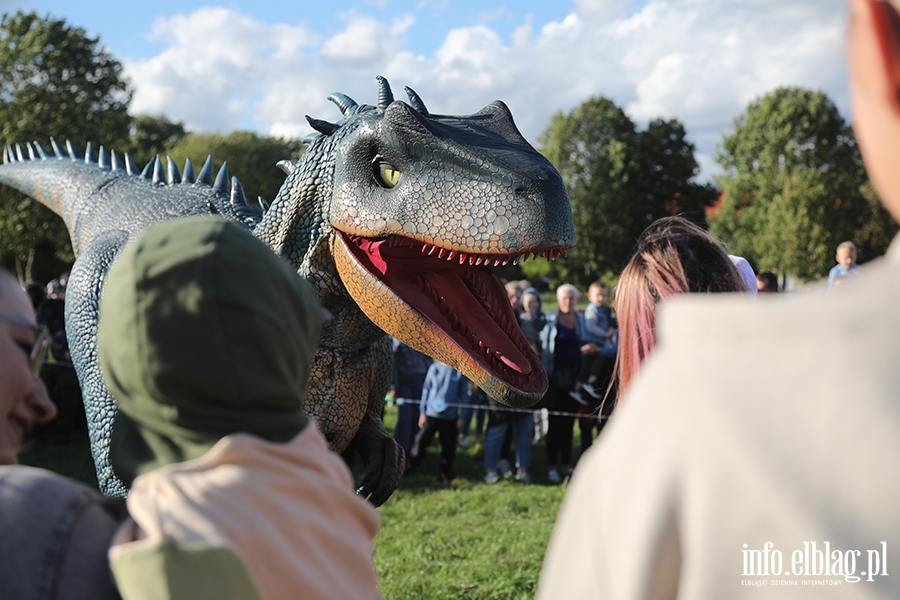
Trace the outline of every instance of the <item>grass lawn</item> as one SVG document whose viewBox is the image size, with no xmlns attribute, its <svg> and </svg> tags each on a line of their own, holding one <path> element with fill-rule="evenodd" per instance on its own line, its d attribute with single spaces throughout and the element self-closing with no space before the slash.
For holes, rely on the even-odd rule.
<svg viewBox="0 0 900 600">
<path fill-rule="evenodd" d="M 508 478 L 491 485 L 483 483 L 483 444 L 475 444 L 468 449 L 458 448 L 454 468 L 456 478 L 447 486 L 438 477 L 438 444 L 436 440 L 416 475 L 404 477 L 399 488 L 379 511 L 383 525 L 376 540 L 374 560 L 384 600 L 433 599 L 476 600 L 533 599 L 550 534 L 565 491 L 565 485 L 550 486 L 546 481 L 546 461 L 542 442 L 535 444 L 530 472 L 535 483 L 525 485 Z M 96 486 L 86 431 L 83 426 L 50 428 L 28 444 L 21 458 L 23 463 L 47 468 Z M 385 422 L 390 433 L 396 419 L 396 407 L 388 405 L 385 412 Z M 353 470 L 358 482 L 362 479 L 364 468 L 358 459 Z M 70 411 L 61 411 L 61 426 Z"/>
<path fill-rule="evenodd" d="M 454 466 L 456 477 L 449 485 L 442 484 L 438 476 L 438 444 L 436 440 L 416 475 L 405 477 L 396 492 L 379 510 L 382 520 L 382 529 L 376 541 L 375 563 L 381 592 L 386 600 L 433 598 L 458 599 L 533 599 L 550 534 L 566 487 L 546 484 L 546 462 L 542 442 L 535 445 L 531 471 L 534 483 L 525 485 L 508 478 L 492 485 L 483 483 L 483 445 L 475 444 L 468 449 L 458 448 Z M 388 405 L 385 415 L 386 426 L 392 432 L 396 408 Z"/>
</svg>

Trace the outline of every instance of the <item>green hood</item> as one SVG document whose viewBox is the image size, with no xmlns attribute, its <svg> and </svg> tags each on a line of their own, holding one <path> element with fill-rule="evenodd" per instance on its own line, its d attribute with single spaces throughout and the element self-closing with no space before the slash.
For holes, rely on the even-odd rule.
<svg viewBox="0 0 900 600">
<path fill-rule="evenodd" d="M 309 371 L 321 328 L 322 314 L 313 289 L 256 237 L 236 224 L 217 217 L 191 217 L 160 223 L 147 229 L 119 255 L 109 271 L 102 291 L 98 336 L 98 351 L 103 378 L 119 406 L 111 437 L 110 456 L 115 473 L 129 485 L 136 476 L 165 464 L 199 457 L 226 434 L 244 431 L 277 443 L 290 440 L 307 424 L 303 403 Z"/>
</svg>

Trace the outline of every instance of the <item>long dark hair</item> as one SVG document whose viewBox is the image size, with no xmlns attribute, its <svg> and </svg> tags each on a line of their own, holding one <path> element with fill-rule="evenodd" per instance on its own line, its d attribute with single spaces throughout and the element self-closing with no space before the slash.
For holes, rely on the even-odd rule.
<svg viewBox="0 0 900 600">
<path fill-rule="evenodd" d="M 723 243 L 695 224 L 681 217 L 675 216 L 657 220 L 644 231 L 639 240 L 635 251 L 622 273 L 616 287 L 615 302 L 619 326 L 619 348 L 616 365 L 620 396 L 637 372 L 640 365 L 655 345 L 655 317 L 657 304 L 668 297 L 679 294 L 697 292 L 709 293 L 747 291 L 746 286 L 728 254 Z"/>
</svg>

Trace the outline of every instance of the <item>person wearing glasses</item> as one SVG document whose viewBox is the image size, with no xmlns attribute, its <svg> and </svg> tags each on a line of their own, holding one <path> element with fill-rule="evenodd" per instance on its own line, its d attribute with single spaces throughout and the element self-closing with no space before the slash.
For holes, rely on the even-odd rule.
<svg viewBox="0 0 900 600">
<path fill-rule="evenodd" d="M 56 414 L 56 408 L 47 394 L 47 390 L 37 375 L 46 352 L 48 339 L 45 330 L 35 322 L 34 313 L 30 300 L 13 276 L 5 270 L 0 270 L 0 465 L 17 464 L 17 456 L 25 437 L 34 425 L 52 420 Z"/>
<path fill-rule="evenodd" d="M 0 598 L 23 600 L 50 598 L 73 600 L 103 600 L 120 598 L 113 583 L 107 553 L 110 541 L 124 514 L 124 503 L 119 499 L 104 499 L 95 490 L 45 470 L 19 465 L 17 457 L 25 437 L 34 425 L 52 420 L 56 415 L 56 409 L 37 374 L 46 353 L 49 339 L 44 329 L 36 323 L 32 304 L 13 276 L 0 267 Z"/>
</svg>

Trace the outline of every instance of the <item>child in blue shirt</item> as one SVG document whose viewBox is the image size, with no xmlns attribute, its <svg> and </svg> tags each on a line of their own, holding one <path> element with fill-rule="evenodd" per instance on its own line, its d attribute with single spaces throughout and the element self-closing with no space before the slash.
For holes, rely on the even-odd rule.
<svg viewBox="0 0 900 600">
<path fill-rule="evenodd" d="M 425 380 L 420 407 L 419 425 L 420 429 L 415 438 L 410 455 L 409 473 L 415 473 L 425 456 L 425 451 L 438 433 L 440 439 L 441 448 L 440 459 L 440 475 L 443 482 L 448 482 L 453 478 L 452 466 L 456 450 L 458 431 L 471 408 L 470 404 L 469 381 L 460 373 L 444 363 L 436 362 L 429 367 Z M 464 408 L 461 415 L 460 407 Z"/>
</svg>

